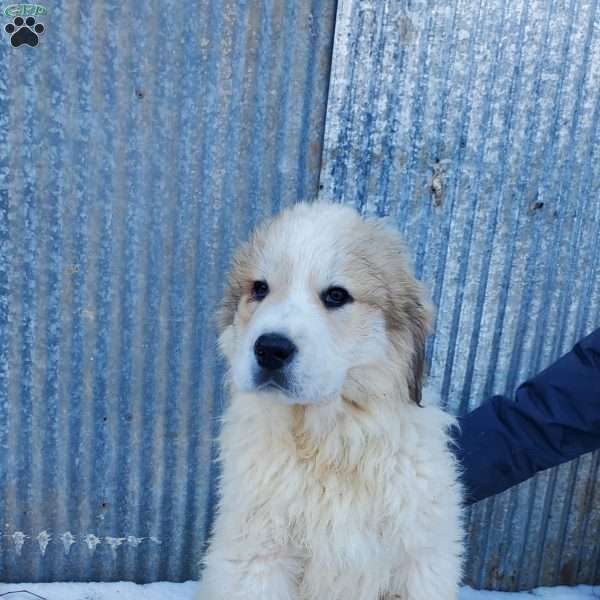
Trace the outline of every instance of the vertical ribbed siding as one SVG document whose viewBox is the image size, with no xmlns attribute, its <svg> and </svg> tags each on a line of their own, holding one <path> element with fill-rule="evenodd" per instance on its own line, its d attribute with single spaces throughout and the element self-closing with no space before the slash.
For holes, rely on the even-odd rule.
<svg viewBox="0 0 600 600">
<path fill-rule="evenodd" d="M 12 48 L 3 32 L 0 55 L 4 70 L 0 78 L 0 246 L 0 448 L 0 580 L 180 580 L 194 577 L 212 512 L 215 479 L 210 448 L 222 402 L 221 376 L 212 317 L 232 250 L 257 219 L 317 191 L 336 4 L 328 0 L 297 3 L 226 2 L 97 2 L 81 0 L 48 4 L 46 32 L 37 48 Z M 15 531 L 27 535 L 19 555 L 17 549 Z M 44 534 L 52 536 L 43 555 Z"/>
<path fill-rule="evenodd" d="M 40 47 L 12 49 L 3 33 L 0 51 L 0 197 L 0 580 L 183 579 L 194 576 L 215 497 L 210 443 L 223 400 L 212 317 L 232 249 L 258 219 L 317 190 L 335 14 L 335 1 L 277 2 L 120 3 L 83 1 L 50 5 Z M 363 2 L 342 0 L 339 5 L 321 184 L 323 195 L 353 203 L 366 212 L 394 215 L 409 240 L 419 274 L 429 283 L 439 314 L 430 349 L 431 377 L 454 412 L 468 410 L 494 392 L 512 392 L 519 381 L 550 363 L 582 335 L 600 324 L 600 131 L 600 12 L 597 1 L 517 0 Z M 470 552 L 466 576 L 473 585 L 514 589 L 546 583 L 600 582 L 599 454 L 594 454 L 547 473 L 473 509 L 469 516 Z M 28 536 L 18 556 L 18 531 Z M 44 555 L 44 531 L 52 536 Z"/>
<path fill-rule="evenodd" d="M 578 339 L 600 325 L 600 12 L 597 2 L 530 0 L 360 2 L 356 0 L 339 0 L 320 194 L 352 203 L 365 212 L 394 215 L 413 249 L 418 273 L 429 285 L 439 313 L 430 349 L 431 377 L 452 412 L 467 411 L 494 393 L 512 393 L 520 381 L 554 361 Z M 559 583 L 600 582 L 599 458 L 596 453 L 549 472 L 471 509 L 468 521 L 470 549 L 466 580 L 474 586 L 513 590 Z"/>
</svg>

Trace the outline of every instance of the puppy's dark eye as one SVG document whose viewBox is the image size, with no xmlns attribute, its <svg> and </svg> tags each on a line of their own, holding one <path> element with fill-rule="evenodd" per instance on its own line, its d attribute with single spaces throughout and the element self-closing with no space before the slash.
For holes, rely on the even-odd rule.
<svg viewBox="0 0 600 600">
<path fill-rule="evenodd" d="M 330 287 L 321 294 L 321 299 L 326 308 L 338 308 L 348 303 L 353 301 L 353 299 L 347 290 L 341 287 Z"/>
<path fill-rule="evenodd" d="M 268 284 L 264 281 L 254 281 L 252 287 L 251 298 L 254 300 L 259 301 L 263 300 L 269 293 L 269 289 Z"/>
</svg>

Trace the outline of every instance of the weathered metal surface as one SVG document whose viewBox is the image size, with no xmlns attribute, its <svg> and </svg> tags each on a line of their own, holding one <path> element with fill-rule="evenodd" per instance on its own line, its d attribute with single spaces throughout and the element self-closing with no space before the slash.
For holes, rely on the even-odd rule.
<svg viewBox="0 0 600 600">
<path fill-rule="evenodd" d="M 494 392 L 512 392 L 520 380 L 544 367 L 600 322 L 600 143 L 600 18 L 597 1 L 519 0 L 430 0 L 340 1 L 335 19 L 335 1 L 285 2 L 126 2 L 57 1 L 40 20 L 47 27 L 37 48 L 13 48 L 1 30 L 0 123 L 0 580 L 183 579 L 194 577 L 213 506 L 215 473 L 211 466 L 211 439 L 223 399 L 212 316 L 232 249 L 258 219 L 317 190 L 328 96 L 321 194 L 355 204 L 366 212 L 393 215 L 407 236 L 419 274 L 429 283 L 439 314 L 430 349 L 431 377 L 454 412 L 470 409 Z M 591 454 L 476 507 L 469 516 L 470 552 L 466 580 L 477 586 L 513 589 L 553 583 L 600 582 L 599 456 Z M 331 87 L 329 73 L 334 24 L 336 31 Z"/>
<path fill-rule="evenodd" d="M 453 412 L 466 411 L 494 393 L 512 393 L 518 383 L 552 362 L 578 339 L 600 325 L 600 14 L 597 1 L 515 0 L 387 0 L 379 2 L 339 0 L 321 182 L 322 195 L 351 203 L 368 213 L 391 214 L 404 231 L 414 253 L 417 271 L 429 283 L 439 313 L 430 349 L 431 377 Z M 600 500 L 599 457 L 593 454 L 542 475 L 473 509 L 468 520 L 470 553 L 466 573 L 471 585 L 512 590 L 559 583 L 600 582 Z"/>
<path fill-rule="evenodd" d="M 317 194 L 335 11 L 334 2 L 323 0 L 293 3 L 238 1 L 182 3 L 173 1 L 133 2 L 71 0 L 47 4 L 48 14 L 37 19 L 47 28 L 37 47 L 11 47 L 2 22 L 0 46 L 0 235 L 1 247 L 0 276 L 0 580 L 179 580 L 195 577 L 212 508 L 215 476 L 211 463 L 211 440 L 221 404 L 221 366 L 217 360 L 212 316 L 232 249 L 256 220 L 297 199 Z"/>
</svg>

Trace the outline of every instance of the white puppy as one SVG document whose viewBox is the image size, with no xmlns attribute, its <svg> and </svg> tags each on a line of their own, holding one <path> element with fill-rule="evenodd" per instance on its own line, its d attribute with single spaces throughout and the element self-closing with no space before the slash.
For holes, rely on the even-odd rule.
<svg viewBox="0 0 600 600">
<path fill-rule="evenodd" d="M 220 345 L 230 365 L 229 379 L 231 402 L 225 413 L 220 442 L 221 498 L 210 546 L 205 558 L 199 600 L 456 600 L 461 573 L 462 533 L 460 514 L 461 492 L 446 430 L 453 420 L 438 408 L 421 403 L 425 339 L 430 319 L 422 288 L 408 269 L 398 231 L 378 219 L 364 220 L 352 209 L 337 204 L 298 204 L 261 227 L 237 253 L 220 314 Z"/>
</svg>

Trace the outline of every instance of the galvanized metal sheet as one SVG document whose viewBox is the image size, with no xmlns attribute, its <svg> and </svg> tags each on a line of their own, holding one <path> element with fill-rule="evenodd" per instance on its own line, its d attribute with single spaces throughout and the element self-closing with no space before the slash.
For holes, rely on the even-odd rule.
<svg viewBox="0 0 600 600">
<path fill-rule="evenodd" d="M 55 3 L 38 19 L 46 28 L 38 46 L 13 48 L 2 31 L 0 87 L 0 511 L 0 580 L 183 579 L 195 576 L 215 497 L 210 442 L 223 401 L 212 317 L 231 250 L 259 218 L 316 191 L 319 174 L 335 8 L 333 0 L 302 3 L 201 2 L 185 7 L 171 0 L 138 4 L 88 1 Z M 429 283 L 440 314 L 429 350 L 432 377 L 453 411 L 465 411 L 494 392 L 512 392 L 518 382 L 549 363 L 600 322 L 600 205 L 599 201 L 600 20 L 597 2 L 389 0 L 380 3 L 340 1 L 320 193 L 355 204 L 365 211 L 394 215 L 410 242 L 419 274 Z M 471 552 L 466 577 L 473 585 L 513 589 L 542 584 L 600 581 L 598 455 L 589 455 L 474 508 L 469 518 Z"/>
<path fill-rule="evenodd" d="M 317 194 L 335 11 L 334 2 L 323 0 L 295 3 L 236 1 L 183 3 L 70 0 L 45 5 L 48 13 L 37 18 L 46 28 L 36 47 L 12 46 L 3 26 L 13 19 L 3 15 L 0 45 L 0 209 L 0 353 L 0 581 L 45 580 L 181 580 L 195 577 L 212 509 L 215 477 L 211 461 L 211 443 L 222 402 L 221 377 L 212 318 L 231 251 L 256 220 L 300 198 Z"/>
<path fill-rule="evenodd" d="M 600 14 L 597 1 L 517 0 L 387 0 L 379 2 L 339 0 L 320 194 L 352 203 L 365 212 L 393 215 L 404 232 L 415 255 L 416 270 L 430 286 L 439 313 L 430 349 L 431 379 L 453 412 L 469 410 L 494 393 L 512 393 L 517 384 L 569 350 L 576 340 L 600 325 Z M 600 485 L 597 455 L 588 455 L 474 507 L 468 518 L 470 551 L 465 580 L 474 586 L 512 590 L 559 583 L 600 582 Z"/>
</svg>

